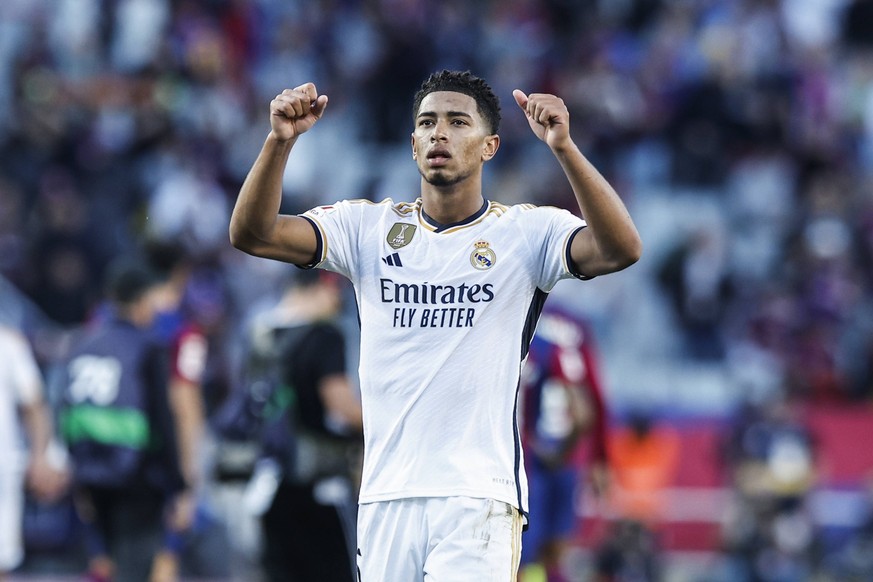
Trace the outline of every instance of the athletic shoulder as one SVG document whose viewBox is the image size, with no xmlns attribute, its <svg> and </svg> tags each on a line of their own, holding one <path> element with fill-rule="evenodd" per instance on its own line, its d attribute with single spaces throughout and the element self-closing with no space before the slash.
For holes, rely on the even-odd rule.
<svg viewBox="0 0 873 582">
<path fill-rule="evenodd" d="M 491 201 L 489 213 L 517 223 L 521 226 L 539 228 L 546 224 L 564 224 L 571 226 L 578 222 L 579 226 L 584 225 L 584 221 L 576 215 L 565 209 L 554 206 L 545 205 L 541 206 L 529 203 L 521 203 L 509 205 Z"/>
<path fill-rule="evenodd" d="M 305 215 L 316 217 L 324 216 L 339 211 L 366 214 L 383 214 L 390 213 L 400 217 L 412 215 L 420 208 L 421 203 L 420 199 L 410 202 L 396 202 L 391 198 L 385 198 L 379 201 L 374 201 L 367 199 L 347 199 L 338 201 L 332 204 L 317 206 L 303 213 Z"/>
<path fill-rule="evenodd" d="M 494 201 L 490 201 L 490 206 L 489 211 L 498 215 L 532 217 L 540 217 L 548 215 L 561 215 L 572 214 L 568 210 L 554 206 L 546 205 L 538 205 L 530 203 L 518 203 L 509 205 Z"/>
</svg>

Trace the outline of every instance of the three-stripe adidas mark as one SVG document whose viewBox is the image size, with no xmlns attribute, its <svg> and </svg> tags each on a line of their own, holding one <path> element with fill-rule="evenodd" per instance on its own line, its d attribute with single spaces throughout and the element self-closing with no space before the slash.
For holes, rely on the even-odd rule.
<svg viewBox="0 0 873 582">
<path fill-rule="evenodd" d="M 386 257 L 382 257 L 383 262 L 390 266 L 394 266 L 401 267 L 403 266 L 400 258 L 399 253 L 396 252 Z"/>
</svg>

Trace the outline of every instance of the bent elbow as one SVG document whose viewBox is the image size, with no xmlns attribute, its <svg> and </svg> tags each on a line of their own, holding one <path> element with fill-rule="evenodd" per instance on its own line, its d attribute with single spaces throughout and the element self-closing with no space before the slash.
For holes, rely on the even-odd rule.
<svg viewBox="0 0 873 582">
<path fill-rule="evenodd" d="M 251 233 L 240 225 L 232 221 L 229 228 L 229 239 L 232 246 L 241 251 L 251 254 L 252 244 L 252 237 Z"/>
<path fill-rule="evenodd" d="M 235 248 L 239 250 L 243 250 L 243 238 L 238 228 L 234 227 L 232 222 L 229 229 L 229 238 L 231 245 Z"/>
<path fill-rule="evenodd" d="M 622 268 L 626 268 L 638 262 L 642 258 L 643 247 L 641 239 L 638 236 L 628 248 L 625 257 L 624 256 L 625 263 Z"/>
<path fill-rule="evenodd" d="M 616 253 L 613 257 L 611 262 L 612 266 L 611 272 L 619 271 L 627 268 L 638 262 L 642 255 L 642 241 L 637 237 L 636 239 L 622 248 L 620 253 Z"/>
</svg>

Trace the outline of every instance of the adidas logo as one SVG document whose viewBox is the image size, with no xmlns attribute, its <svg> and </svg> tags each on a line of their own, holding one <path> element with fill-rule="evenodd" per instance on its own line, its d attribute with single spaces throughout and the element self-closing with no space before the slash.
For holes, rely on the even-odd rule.
<svg viewBox="0 0 873 582">
<path fill-rule="evenodd" d="M 384 263 L 390 266 L 403 267 L 400 257 L 398 253 L 394 253 L 390 255 L 381 259 Z"/>
</svg>

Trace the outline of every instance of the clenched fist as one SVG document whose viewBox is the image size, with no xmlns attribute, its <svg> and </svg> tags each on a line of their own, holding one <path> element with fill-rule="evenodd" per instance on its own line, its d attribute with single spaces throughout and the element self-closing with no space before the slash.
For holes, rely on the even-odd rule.
<svg viewBox="0 0 873 582">
<path fill-rule="evenodd" d="M 555 95 L 533 93 L 528 95 L 517 89 L 512 92 L 516 102 L 524 112 L 531 128 L 537 137 L 554 149 L 562 147 L 569 141 L 569 112 L 563 100 Z"/>
<path fill-rule="evenodd" d="M 307 131 L 321 118 L 328 103 L 328 97 L 324 95 L 318 95 L 315 85 L 311 83 L 306 83 L 293 89 L 286 89 L 271 102 L 270 109 L 271 114 L 270 121 L 273 135 L 280 141 L 286 141 L 295 139 Z"/>
</svg>

